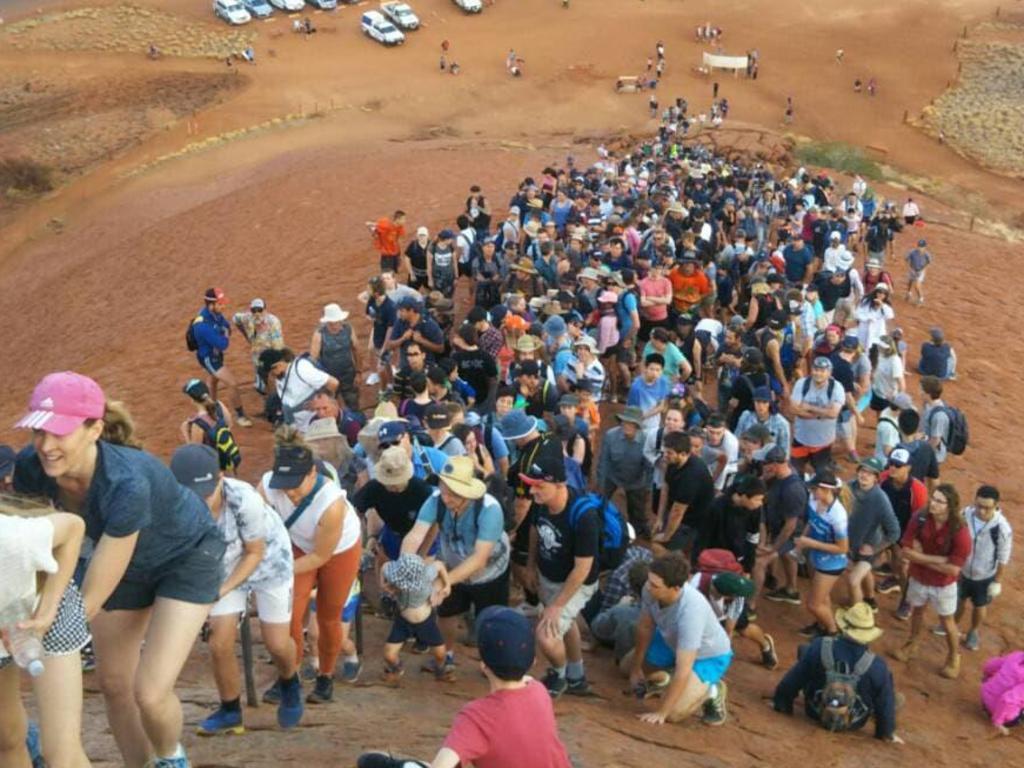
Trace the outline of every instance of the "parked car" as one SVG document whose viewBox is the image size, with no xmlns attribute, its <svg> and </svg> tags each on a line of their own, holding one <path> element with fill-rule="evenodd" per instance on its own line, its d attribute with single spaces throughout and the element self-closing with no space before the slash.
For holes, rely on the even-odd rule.
<svg viewBox="0 0 1024 768">
<path fill-rule="evenodd" d="M 268 0 L 242 0 L 242 3 L 253 18 L 268 18 L 272 13 L 273 9 Z"/>
<path fill-rule="evenodd" d="M 268 0 L 274 7 L 287 12 L 295 12 L 303 10 L 305 6 L 305 0 Z"/>
<path fill-rule="evenodd" d="M 464 11 L 468 13 L 477 13 L 481 12 L 483 7 L 481 0 L 452 0 L 456 5 Z"/>
<path fill-rule="evenodd" d="M 395 0 L 391 2 L 382 2 L 380 6 L 382 14 L 388 18 L 399 28 L 405 30 L 414 30 L 419 28 L 420 22 L 418 18 L 410 6 L 406 3 Z"/>
<path fill-rule="evenodd" d="M 332 10 L 337 8 L 337 0 L 306 0 L 311 5 L 322 10 Z"/>
<path fill-rule="evenodd" d="M 373 39 L 388 46 L 403 44 L 406 36 L 378 11 L 368 11 L 362 15 L 361 25 L 364 33 Z"/>
<path fill-rule="evenodd" d="M 213 10 L 216 16 L 220 17 L 228 23 L 234 25 L 238 25 L 248 23 L 252 17 L 240 1 L 241 0 L 214 0 L 213 5 Z"/>
</svg>

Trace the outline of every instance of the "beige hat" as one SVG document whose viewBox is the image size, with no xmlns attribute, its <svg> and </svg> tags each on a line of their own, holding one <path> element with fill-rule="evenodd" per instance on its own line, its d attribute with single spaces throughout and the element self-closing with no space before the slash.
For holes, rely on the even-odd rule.
<svg viewBox="0 0 1024 768">
<path fill-rule="evenodd" d="M 379 418 L 387 420 L 398 420 L 398 410 L 394 403 L 390 401 L 385 401 L 378 404 L 373 414 L 373 418 Z"/>
<path fill-rule="evenodd" d="M 366 425 L 362 428 L 358 434 L 358 442 L 363 448 L 367 455 L 372 457 L 377 453 L 379 446 L 379 440 L 378 433 L 381 425 L 392 419 L 375 417 L 369 420 Z"/>
<path fill-rule="evenodd" d="M 392 446 L 382 452 L 375 466 L 376 480 L 385 485 L 404 485 L 413 477 L 413 465 L 405 449 L 399 446 Z"/>
<path fill-rule="evenodd" d="M 448 459 L 439 476 L 450 491 L 463 498 L 474 500 L 482 498 L 486 492 L 486 485 L 480 480 L 476 478 L 473 460 L 467 456 L 456 456 Z"/>
<path fill-rule="evenodd" d="M 835 616 L 837 626 L 841 633 L 859 643 L 866 645 L 877 639 L 883 634 L 883 630 L 876 626 L 874 613 L 870 606 L 862 601 L 846 609 L 838 609 Z"/>
<path fill-rule="evenodd" d="M 519 338 L 516 343 L 515 348 L 515 352 L 533 352 L 543 347 L 543 343 L 536 337 L 528 334 Z"/>
<path fill-rule="evenodd" d="M 311 421 L 307 428 L 303 438 L 307 441 L 314 441 L 342 437 L 338 429 L 336 420 L 332 418 L 322 418 Z"/>
<path fill-rule="evenodd" d="M 342 310 L 340 306 L 336 303 L 329 303 L 323 307 L 323 315 L 320 320 L 321 323 L 344 322 L 349 316 L 349 312 Z"/>
</svg>

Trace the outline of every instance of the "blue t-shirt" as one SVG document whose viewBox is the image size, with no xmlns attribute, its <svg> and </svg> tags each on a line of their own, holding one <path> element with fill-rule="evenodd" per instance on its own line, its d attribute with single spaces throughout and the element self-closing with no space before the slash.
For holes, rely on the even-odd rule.
<svg viewBox="0 0 1024 768">
<path fill-rule="evenodd" d="M 366 306 L 366 314 L 373 320 L 373 345 L 375 349 L 380 349 L 387 340 L 388 329 L 392 327 L 397 321 L 397 310 L 395 304 L 389 297 L 385 296 L 379 304 L 369 301 Z"/>
<path fill-rule="evenodd" d="M 808 521 L 810 525 L 810 539 L 824 543 L 833 544 L 840 540 L 848 539 L 848 515 L 843 505 L 836 499 L 827 509 L 819 513 L 817 509 L 817 500 L 811 499 L 808 509 Z M 847 555 L 830 553 L 809 549 L 808 553 L 816 570 L 837 571 L 845 568 L 848 563 Z"/>
<path fill-rule="evenodd" d="M 664 376 L 659 376 L 653 384 L 647 384 L 643 377 L 635 378 L 631 385 L 627 401 L 627 406 L 636 406 L 645 412 L 652 409 L 666 399 L 671 390 L 671 386 Z M 644 429 L 657 429 L 660 423 L 660 413 L 644 419 Z"/>
<path fill-rule="evenodd" d="M 783 250 L 783 256 L 785 260 L 785 275 L 788 282 L 793 283 L 802 282 L 808 266 L 810 265 L 813 259 L 813 252 L 806 244 L 801 248 L 797 249 L 793 244 L 786 246 Z"/>
<path fill-rule="evenodd" d="M 155 457 L 141 450 L 99 441 L 95 471 L 80 515 L 85 520 L 87 537 L 95 544 L 105 535 L 118 538 L 139 534 L 127 573 L 146 574 L 193 549 L 205 535 L 217 532 L 216 525 L 202 499 L 178 483 L 171 471 Z M 58 493 L 56 481 L 45 474 L 33 446 L 29 445 L 18 456 L 15 472 L 15 489 L 20 493 L 43 495 L 55 501 Z"/>
<path fill-rule="evenodd" d="M 631 291 L 623 294 L 616 305 L 616 313 L 619 323 L 620 336 L 626 336 L 633 328 L 632 313 L 638 311 L 637 296 Z"/>
<path fill-rule="evenodd" d="M 557 377 L 566 374 L 566 370 L 576 359 L 570 346 L 562 346 L 556 351 L 552 365 L 553 374 Z"/>
<path fill-rule="evenodd" d="M 468 582 L 473 584 L 491 581 L 503 575 L 508 566 L 510 553 L 507 536 L 504 531 L 504 515 L 498 502 L 491 495 L 485 495 L 482 499 L 470 502 L 464 512 L 457 516 L 445 509 L 439 527 L 438 540 L 442 560 L 449 569 L 457 567 L 472 555 L 478 542 L 494 542 L 495 546 L 484 568 L 471 576 Z M 417 517 L 417 522 L 433 524 L 438 522 L 438 509 L 444 505 L 439 492 L 435 492 L 423 504 Z"/>
<path fill-rule="evenodd" d="M 449 457 L 442 451 L 432 446 L 424 446 L 416 442 L 413 447 L 413 462 L 414 476 L 425 480 L 428 476 L 440 474 L 447 462 Z"/>
</svg>

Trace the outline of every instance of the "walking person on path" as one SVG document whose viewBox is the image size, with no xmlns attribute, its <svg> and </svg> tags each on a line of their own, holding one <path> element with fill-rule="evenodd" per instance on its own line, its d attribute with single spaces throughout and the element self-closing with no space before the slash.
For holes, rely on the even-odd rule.
<svg viewBox="0 0 1024 768">
<path fill-rule="evenodd" d="M 229 346 L 231 325 L 222 313 L 228 299 L 220 288 L 209 288 L 204 295 L 204 306 L 195 317 L 190 329 L 195 341 L 195 353 L 200 366 L 206 371 L 210 378 L 209 389 L 214 400 L 218 400 L 218 385 L 223 384 L 228 388 L 230 402 L 237 416 L 236 422 L 243 427 L 252 427 L 252 421 L 245 416 L 237 381 L 233 374 L 224 364 L 224 355 Z"/>
</svg>

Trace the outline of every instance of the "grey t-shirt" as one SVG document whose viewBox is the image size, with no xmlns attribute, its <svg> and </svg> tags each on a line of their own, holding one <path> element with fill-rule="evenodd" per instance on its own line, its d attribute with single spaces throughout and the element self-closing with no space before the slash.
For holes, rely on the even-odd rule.
<svg viewBox="0 0 1024 768">
<path fill-rule="evenodd" d="M 645 585 L 642 595 L 642 611 L 651 615 L 662 637 L 668 646 L 677 650 L 697 651 L 697 660 L 721 656 L 731 651 L 731 644 L 712 607 L 699 591 L 687 584 L 683 589 L 678 600 L 666 607 L 659 606 Z"/>
<path fill-rule="evenodd" d="M 832 444 L 835 440 L 837 424 L 836 418 L 811 418 L 795 417 L 793 438 L 805 446 L 820 447 Z M 831 384 L 832 396 L 828 396 L 830 382 L 818 388 L 812 381 L 804 397 L 804 391 L 806 378 L 800 378 L 793 386 L 791 400 L 794 404 L 804 403 L 823 408 L 831 404 L 842 405 L 845 401 L 845 391 L 843 385 L 837 381 Z"/>
<path fill-rule="evenodd" d="M 928 438 L 940 438 L 939 446 L 936 450 L 936 460 L 940 463 L 944 462 L 947 454 L 946 441 L 950 425 L 949 418 L 942 401 L 938 400 L 925 408 L 922 417 L 922 428 Z"/>
</svg>

